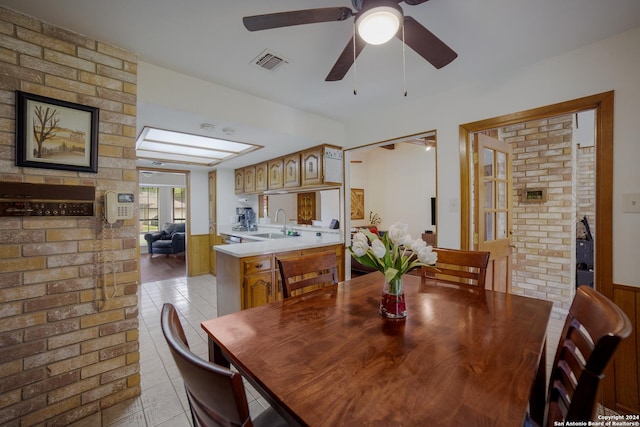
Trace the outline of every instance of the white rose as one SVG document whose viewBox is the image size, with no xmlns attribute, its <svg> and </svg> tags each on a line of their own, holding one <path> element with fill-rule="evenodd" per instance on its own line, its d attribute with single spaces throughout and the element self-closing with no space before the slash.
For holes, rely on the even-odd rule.
<svg viewBox="0 0 640 427">
<path fill-rule="evenodd" d="M 389 237 L 393 244 L 398 245 L 402 245 L 405 243 L 406 237 L 408 234 L 408 225 L 397 222 L 389 226 Z"/>
<path fill-rule="evenodd" d="M 418 252 L 418 257 L 419 261 L 425 264 L 430 265 L 434 265 L 437 261 L 437 253 L 432 251 L 432 246 L 427 246 L 423 248 Z"/>
<path fill-rule="evenodd" d="M 422 249 L 426 247 L 426 243 L 424 240 L 420 239 L 415 239 L 408 243 L 409 248 L 413 251 L 417 253 Z"/>
<path fill-rule="evenodd" d="M 382 242 L 378 239 L 377 239 L 372 242 L 371 248 L 375 256 L 379 258 L 383 258 L 385 256 L 386 252 L 386 248 Z"/>
<path fill-rule="evenodd" d="M 352 241 L 353 243 L 358 242 L 362 242 L 366 244 L 368 244 L 368 240 L 364 233 L 360 232 L 353 234 Z"/>
<path fill-rule="evenodd" d="M 359 240 L 357 240 L 353 242 L 351 249 L 354 254 L 358 257 L 364 256 L 367 252 L 369 248 L 367 241 L 363 242 Z"/>
</svg>

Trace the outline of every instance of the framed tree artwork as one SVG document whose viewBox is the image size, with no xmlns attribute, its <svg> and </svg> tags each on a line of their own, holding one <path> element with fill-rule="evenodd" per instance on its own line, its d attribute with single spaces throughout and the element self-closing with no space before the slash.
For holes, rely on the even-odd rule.
<svg viewBox="0 0 640 427">
<path fill-rule="evenodd" d="M 99 116 L 99 108 L 92 107 L 19 91 L 16 91 L 16 166 L 97 173 L 97 143 Z"/>
<path fill-rule="evenodd" d="M 351 219 L 364 219 L 364 189 L 360 189 L 352 188 L 351 191 Z"/>
</svg>

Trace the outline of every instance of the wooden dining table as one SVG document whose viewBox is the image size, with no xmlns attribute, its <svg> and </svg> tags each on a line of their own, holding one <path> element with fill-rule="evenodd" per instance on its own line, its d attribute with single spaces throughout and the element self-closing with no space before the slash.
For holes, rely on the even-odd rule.
<svg viewBox="0 0 640 427">
<path fill-rule="evenodd" d="M 493 291 L 469 290 L 448 286 L 433 279 L 407 275 L 403 278 L 408 316 L 402 321 L 382 319 L 378 311 L 384 277 L 381 273 L 373 272 L 314 292 L 204 321 L 201 325 L 208 335 L 211 361 L 229 366 L 229 362 L 293 425 L 322 426 L 372 426 L 376 425 L 469 427 L 474 426 L 522 426 L 530 404 L 532 418 L 541 422 L 545 399 L 545 358 L 546 332 L 552 305 L 547 301 Z"/>
</svg>

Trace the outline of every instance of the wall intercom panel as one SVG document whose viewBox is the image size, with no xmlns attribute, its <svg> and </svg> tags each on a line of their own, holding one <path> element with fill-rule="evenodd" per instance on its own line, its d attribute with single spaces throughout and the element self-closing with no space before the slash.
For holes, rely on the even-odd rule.
<svg viewBox="0 0 640 427">
<path fill-rule="evenodd" d="M 0 216 L 9 217 L 23 217 L 34 216 L 55 217 L 94 216 L 95 192 L 95 186 L 38 184 L 13 182 L 0 182 Z"/>
</svg>

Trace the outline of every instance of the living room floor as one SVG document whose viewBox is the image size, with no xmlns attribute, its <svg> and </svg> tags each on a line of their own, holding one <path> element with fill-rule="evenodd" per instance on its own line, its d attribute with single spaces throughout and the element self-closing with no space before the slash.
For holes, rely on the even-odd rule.
<svg viewBox="0 0 640 427">
<path fill-rule="evenodd" d="M 200 326 L 201 321 L 217 316 L 216 291 L 216 278 L 210 275 L 193 277 L 181 277 L 144 283 L 140 286 L 139 301 L 139 316 L 141 395 L 114 406 L 74 424 L 73 427 L 188 427 L 193 425 L 181 377 L 169 351 L 160 327 L 160 312 L 163 304 L 168 301 L 176 306 L 191 350 L 208 361 L 208 348 L 206 335 Z M 547 365 L 552 363 L 563 321 L 559 319 L 551 319 L 548 329 Z M 252 418 L 256 416 L 269 405 L 245 380 L 245 386 Z"/>
</svg>

